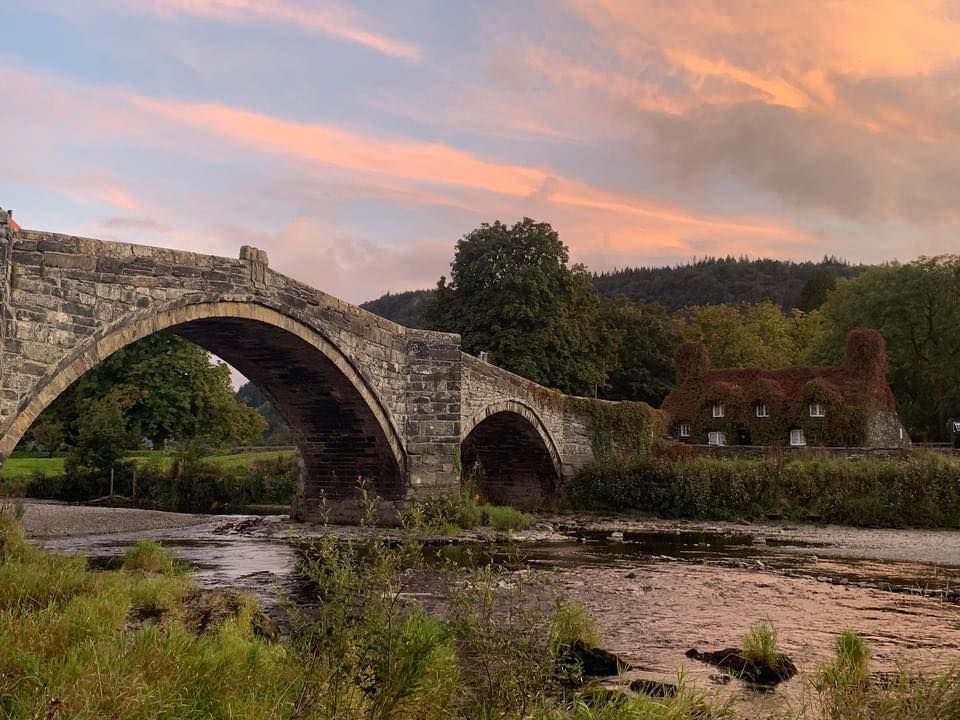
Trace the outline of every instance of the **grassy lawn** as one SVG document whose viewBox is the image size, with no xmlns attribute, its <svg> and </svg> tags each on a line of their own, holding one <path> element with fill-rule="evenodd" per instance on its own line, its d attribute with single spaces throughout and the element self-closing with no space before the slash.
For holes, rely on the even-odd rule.
<svg viewBox="0 0 960 720">
<path fill-rule="evenodd" d="M 29 480 L 34 474 L 41 473 L 52 476 L 64 474 L 64 457 L 37 458 L 29 457 L 11 457 L 4 464 L 0 472 L 0 478 L 7 480 Z"/>
<path fill-rule="evenodd" d="M 49 476 L 55 476 L 64 474 L 64 457 L 37 458 L 33 457 L 11 457 L 4 464 L 0 472 L 0 479 L 8 481 L 27 481 L 36 473 L 43 473 Z M 294 450 L 269 450 L 254 452 L 216 455 L 207 458 L 212 462 L 228 468 L 250 465 L 258 461 L 269 461 L 294 455 Z M 165 452 L 136 452 L 129 455 L 139 463 L 158 463 L 164 466 L 171 465 L 175 456 Z"/>
</svg>

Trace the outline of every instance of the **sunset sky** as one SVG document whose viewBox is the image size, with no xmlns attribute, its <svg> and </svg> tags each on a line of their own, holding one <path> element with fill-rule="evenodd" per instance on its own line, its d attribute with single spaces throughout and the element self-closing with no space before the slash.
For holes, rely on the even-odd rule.
<svg viewBox="0 0 960 720">
<path fill-rule="evenodd" d="M 406 0 L 350 3 L 319 0 L 0 0 L 0 138 L 0 201 L 26 227 L 236 256 L 242 243 L 267 249 L 272 267 L 356 303 L 392 291 L 432 286 L 448 268 L 456 239 L 486 220 L 514 221 L 526 215 L 553 223 L 577 260 L 599 270 L 628 265 L 670 264 L 697 256 L 727 254 L 805 259 L 834 254 L 866 263 L 960 249 L 960 3 L 922 0 L 684 0 Z"/>
</svg>

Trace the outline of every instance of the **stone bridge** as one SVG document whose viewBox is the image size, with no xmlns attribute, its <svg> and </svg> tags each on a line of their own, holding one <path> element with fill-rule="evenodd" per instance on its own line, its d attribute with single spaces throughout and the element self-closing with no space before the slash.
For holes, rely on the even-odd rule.
<svg viewBox="0 0 960 720">
<path fill-rule="evenodd" d="M 0 462 L 8 457 L 38 415 L 75 380 L 118 349 L 158 331 L 170 331 L 197 344 L 230 363 L 261 389 L 288 422 L 299 450 L 301 467 L 295 515 L 315 519 L 323 507 L 334 518 L 355 516 L 361 483 L 382 499 L 387 509 L 418 499 L 447 496 L 459 492 L 462 473 L 475 478 L 480 492 L 492 500 L 533 506 L 555 502 L 566 478 L 595 455 L 595 412 L 582 412 L 587 403 L 613 404 L 567 398 L 462 352 L 458 335 L 405 328 L 271 270 L 265 252 L 244 246 L 237 259 L 20 229 L 0 209 L 0 343 Z"/>
</svg>

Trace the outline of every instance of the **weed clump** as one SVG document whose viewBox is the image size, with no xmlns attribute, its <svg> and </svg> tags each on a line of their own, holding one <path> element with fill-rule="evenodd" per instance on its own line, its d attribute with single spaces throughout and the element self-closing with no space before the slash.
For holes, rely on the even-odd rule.
<svg viewBox="0 0 960 720">
<path fill-rule="evenodd" d="M 128 572 L 139 572 L 168 575 L 177 571 L 177 561 L 171 552 L 156 541 L 141 539 L 136 542 L 133 547 L 128 550 L 124 556 L 121 569 Z"/>
<path fill-rule="evenodd" d="M 778 631 L 770 620 L 761 620 L 753 625 L 750 630 L 743 638 L 741 649 L 742 656 L 753 663 L 773 666 L 782 655 L 778 648 Z"/>
<path fill-rule="evenodd" d="M 460 496 L 425 502 L 419 509 L 420 520 L 426 524 L 440 529 L 441 534 L 446 536 L 455 535 L 458 531 L 486 527 L 500 531 L 513 531 L 527 529 L 535 523 L 535 517 L 509 506 L 499 506 L 482 503 L 465 494 Z"/>
</svg>

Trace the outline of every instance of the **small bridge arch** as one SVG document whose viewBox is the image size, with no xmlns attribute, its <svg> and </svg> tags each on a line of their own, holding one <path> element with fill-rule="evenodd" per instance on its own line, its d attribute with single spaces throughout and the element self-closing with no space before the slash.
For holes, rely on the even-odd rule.
<svg viewBox="0 0 960 720">
<path fill-rule="evenodd" d="M 544 421 L 533 407 L 517 399 L 506 399 L 490 403 L 463 423 L 461 435 L 461 461 L 464 481 L 475 483 L 478 493 L 492 502 L 523 507 L 541 507 L 555 504 L 560 494 L 562 461 L 558 445 Z"/>
</svg>

